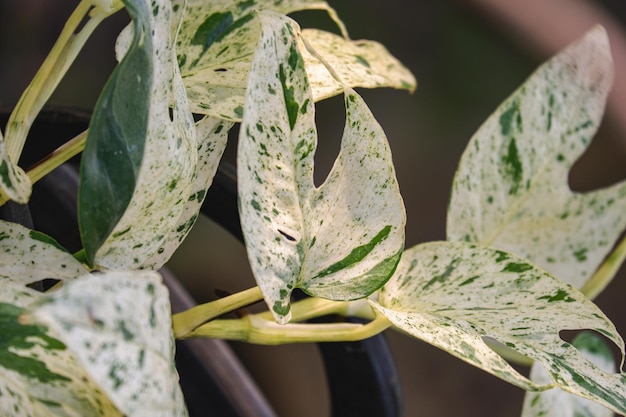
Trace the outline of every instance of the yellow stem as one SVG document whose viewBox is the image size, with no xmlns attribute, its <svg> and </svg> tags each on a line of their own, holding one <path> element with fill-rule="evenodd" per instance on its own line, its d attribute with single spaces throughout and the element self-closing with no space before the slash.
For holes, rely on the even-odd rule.
<svg viewBox="0 0 626 417">
<path fill-rule="evenodd" d="M 82 0 L 68 20 L 55 44 L 29 85 L 20 98 L 8 121 L 5 134 L 5 140 L 9 159 L 17 163 L 21 154 L 27 135 L 34 120 L 57 86 L 96 27 L 106 18 L 120 9 L 121 4 L 109 10 L 98 8 L 92 8 L 92 0 Z M 89 18 L 80 31 L 76 33 L 77 29 L 90 12 L 94 12 Z"/>
<path fill-rule="evenodd" d="M 594 299 L 609 284 L 616 274 L 626 258 L 626 236 L 622 240 L 609 255 L 595 273 L 584 285 L 580 291 L 590 299 Z"/>
<path fill-rule="evenodd" d="M 374 320 L 366 324 L 344 323 L 335 323 L 313 324 L 290 323 L 285 325 L 278 324 L 272 320 L 266 320 L 256 315 L 250 315 L 240 319 L 224 320 L 214 320 L 199 327 L 188 335 L 188 337 L 204 337 L 243 341 L 255 344 L 272 345 L 292 343 L 323 342 L 357 341 L 371 337 L 387 329 L 391 324 L 387 318 L 381 315 L 377 316 Z"/>
<path fill-rule="evenodd" d="M 226 313 L 231 312 L 256 302 L 262 299 L 262 294 L 258 286 L 208 303 L 199 305 L 188 310 L 176 314 L 172 316 L 174 336 L 179 339 L 186 336 L 199 326 L 206 322 L 222 315 Z"/>
</svg>

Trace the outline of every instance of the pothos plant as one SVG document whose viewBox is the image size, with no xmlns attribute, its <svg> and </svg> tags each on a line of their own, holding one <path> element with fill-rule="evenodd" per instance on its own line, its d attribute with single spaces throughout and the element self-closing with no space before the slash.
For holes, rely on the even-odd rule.
<svg viewBox="0 0 626 417">
<path fill-rule="evenodd" d="M 608 318 L 590 300 L 612 280 L 625 255 L 626 241 L 618 241 L 626 225 L 626 182 L 589 193 L 573 193 L 566 182 L 569 170 L 589 144 L 601 120 L 612 81 L 612 65 L 606 33 L 598 26 L 543 65 L 476 131 L 462 157 L 452 187 L 447 224 L 447 240 L 404 248 L 405 212 L 385 134 L 354 87 L 392 87 L 413 91 L 414 76 L 377 42 L 351 40 L 333 9 L 324 1 L 81 0 L 49 55 L 13 111 L 0 142 L 2 201 L 28 202 L 32 183 L 81 151 L 78 217 L 83 250 L 71 255 L 50 237 L 9 221 L 0 222 L 0 341 L 0 407 L 6 415 L 175 416 L 187 414 L 173 359 L 175 338 L 212 337 L 267 344 L 364 339 L 392 327 L 444 349 L 459 358 L 529 392 L 524 405 L 523 416 L 565 415 L 626 415 L 626 376 L 621 372 L 625 344 Z M 248 256 L 258 286 L 171 316 L 168 294 L 158 272 L 192 228 L 234 124 L 240 122 L 237 155 L 239 210 Z M 27 173 L 17 165 L 29 128 L 87 38 L 102 20 L 124 8 L 132 22 L 118 37 L 116 51 L 119 63 L 102 91 L 88 129 Z M 321 187 L 312 181 L 317 140 L 314 102 L 338 94 L 344 95 L 346 116 L 340 154 Z M 304 9 L 324 9 L 337 24 L 339 35 L 316 29 L 302 30 L 287 14 Z M 366 323 L 305 324 L 306 320 L 331 313 L 366 318 Z M 264 298 L 269 310 L 233 320 L 218 317 Z M 559 337 L 560 330 L 590 329 L 569 343 Z M 46 291 L 34 290 L 31 283 L 52 277 L 58 283 Z M 533 364 L 530 375 L 521 375 L 510 362 Z M 291 294 L 297 287 L 310 295 L 292 303 Z M 621 358 L 611 358 L 611 343 Z"/>
</svg>

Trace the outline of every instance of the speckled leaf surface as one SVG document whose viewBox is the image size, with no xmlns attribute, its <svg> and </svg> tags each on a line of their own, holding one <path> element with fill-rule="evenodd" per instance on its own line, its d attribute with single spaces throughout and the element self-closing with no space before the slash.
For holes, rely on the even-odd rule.
<svg viewBox="0 0 626 417">
<path fill-rule="evenodd" d="M 279 322 L 285 322 L 289 319 L 290 295 L 294 288 L 299 287 L 316 296 L 339 300 L 355 299 L 365 297 L 383 285 L 395 268 L 404 244 L 405 213 L 385 135 L 362 100 L 353 90 L 345 91 L 346 120 L 340 153 L 326 181 L 317 189 L 313 181 L 313 158 L 317 143 L 313 103 L 301 56 L 296 45 L 297 28 L 292 20 L 272 12 L 262 12 L 263 29 L 258 51 L 253 61 L 243 120 L 240 131 L 238 154 L 239 203 L 242 226 L 252 270 L 268 304 Z"/>
<path fill-rule="evenodd" d="M 612 83 L 613 71 L 607 36 L 602 28 L 597 27 L 542 66 L 510 97 L 501 105 L 472 138 L 462 158 L 454 181 L 447 222 L 448 239 L 456 241 L 470 241 L 507 250 L 529 259 L 561 279 L 579 288 L 589 279 L 626 226 L 626 182 L 588 193 L 573 193 L 568 186 L 568 174 L 573 164 L 588 146 L 602 118 L 606 99 Z"/>
<path fill-rule="evenodd" d="M 206 116 L 196 124 L 197 149 L 198 161 L 192 188 L 189 193 L 179 220 L 174 229 L 169 232 L 163 243 L 154 254 L 146 259 L 141 265 L 145 268 L 155 270 L 165 264 L 187 235 L 196 221 L 207 192 L 217 171 L 218 165 L 227 143 L 228 133 L 233 123 L 224 120 Z"/>
<path fill-rule="evenodd" d="M 557 388 L 541 392 L 527 392 L 524 401 L 522 417 L 610 417 L 614 416 L 612 411 L 592 401 L 564 392 Z M 597 366 L 607 372 L 615 372 L 615 362 L 611 351 L 601 338 L 590 332 L 582 332 L 571 343 Z M 540 364 L 534 363 L 530 373 L 530 378 L 537 383 L 550 383 L 550 378 Z"/>
<path fill-rule="evenodd" d="M 626 413 L 626 377 L 620 374 L 606 373 L 591 363 L 574 347 L 560 338 L 559 330 L 592 329 L 604 335 L 624 353 L 624 344 L 613 325 L 595 305 L 576 289 L 512 254 L 463 242 L 433 242 L 416 246 L 404 252 L 396 272 L 379 293 L 378 301 L 372 301 L 372 305 L 389 319 L 396 327 L 504 380 L 528 390 L 546 389 L 553 385 L 532 382 L 511 367 L 484 342 L 485 337 L 495 339 L 518 352 L 539 362 L 548 370 L 556 385 L 565 391 L 592 399 L 620 413 Z"/>
<path fill-rule="evenodd" d="M 0 280 L 3 284 L 8 282 L 25 287 L 27 285 L 48 278 L 52 278 L 64 281 L 71 280 L 88 273 L 87 269 L 53 239 L 43 233 L 26 228 L 18 224 L 4 221 L 0 221 Z"/>
<path fill-rule="evenodd" d="M 11 161 L 6 150 L 6 146 L 1 130 L 0 132 L 0 189 L 10 200 L 15 201 L 21 204 L 26 204 L 29 200 L 32 189 L 32 184 L 29 178 L 24 171 L 24 170 Z"/>
<path fill-rule="evenodd" d="M 260 33 L 260 26 L 257 11 L 267 9 L 284 14 L 304 10 L 326 10 L 345 36 L 345 29 L 332 8 L 325 1 L 295 0 L 276 2 L 272 0 L 253 0 L 243 2 L 190 0 L 177 43 L 178 59 L 193 112 L 237 121 L 241 120 L 246 87 L 251 61 Z M 375 42 L 350 40 L 321 31 L 304 31 L 303 35 L 342 75 L 344 83 L 349 86 L 378 87 L 386 86 L 412 90 L 415 86 L 415 78 L 388 51 Z M 335 81 L 317 59 L 304 53 L 305 65 L 312 81 L 313 97 L 315 101 L 334 95 L 342 93 L 344 87 Z"/>
<path fill-rule="evenodd" d="M 136 417 L 163 417 L 186 416 L 187 412 L 178 382 L 178 375 L 174 365 L 174 344 L 171 327 L 171 314 L 168 293 L 157 273 L 145 271 L 141 272 L 113 272 L 76 281 L 51 296 L 31 313 L 34 320 L 48 327 L 58 334 L 61 341 L 71 349 L 82 365 L 124 415 Z"/>
<path fill-rule="evenodd" d="M 20 286 L 9 283 L 4 283 L 0 292 L 0 394 L 0 407 L 3 416 L 32 416 L 43 417 L 62 416 L 73 417 L 122 416 L 113 403 L 82 367 L 77 359 L 55 332 L 45 326 L 33 322 L 27 318 L 29 313 L 24 307 L 31 306 L 46 296 L 40 293 L 28 293 Z"/>
<path fill-rule="evenodd" d="M 351 40 L 326 31 L 311 29 L 303 29 L 302 36 L 318 55 L 320 55 L 342 80 L 343 85 L 332 76 L 326 68 L 325 64 L 303 47 L 299 49 L 303 51 L 306 68 L 315 101 L 334 96 L 343 92 L 344 86 L 371 88 L 390 87 L 414 91 L 417 84 L 416 80 L 412 73 L 401 63 L 379 42 L 364 40 Z"/>
<path fill-rule="evenodd" d="M 192 190 L 198 157 L 194 125 L 178 69 L 173 59 L 170 4 L 166 1 L 152 2 L 145 0 L 134 0 L 132 4 L 135 41 L 120 64 L 118 76 L 110 80 L 97 108 L 95 119 L 101 118 L 103 126 L 89 136 L 81 170 L 81 188 L 79 196 L 79 214 L 85 249 L 90 259 L 103 269 L 122 270 L 146 267 L 145 262 L 164 245 L 168 234 L 179 227 L 179 221 Z M 138 80 L 146 84 L 141 91 L 132 91 Z M 173 104 L 172 117 L 169 110 L 170 97 Z M 136 99 L 141 105 L 134 107 Z M 114 98 L 108 102 L 108 95 Z"/>
</svg>

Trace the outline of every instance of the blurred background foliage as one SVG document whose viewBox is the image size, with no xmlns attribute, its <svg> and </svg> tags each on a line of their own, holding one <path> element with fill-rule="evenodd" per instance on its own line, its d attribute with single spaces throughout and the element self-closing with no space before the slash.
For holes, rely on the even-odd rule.
<svg viewBox="0 0 626 417">
<path fill-rule="evenodd" d="M 626 35 L 626 4 L 619 0 L 530 0 L 523 2 L 500 0 L 413 1 L 329 0 L 346 24 L 352 38 L 378 40 L 416 74 L 419 89 L 413 94 L 387 89 L 359 90 L 388 135 L 407 212 L 407 246 L 445 238 L 445 220 L 448 195 L 456 164 L 468 140 L 490 113 L 544 60 L 598 23 L 604 24 L 609 33 L 616 65 L 616 82 L 605 120 L 588 153 L 577 163 L 570 177 L 571 186 L 581 192 L 626 178 Z M 434 348 L 393 331 L 386 332 L 400 373 L 406 416 L 519 416 L 523 392 Z M 11 109 L 46 55 L 77 2 L 65 0 L 1 0 L 0 5 L 0 107 Z M 328 401 L 320 359 L 314 345 L 268 347 L 231 344 L 281 416 L 327 416 Z M 209 220 L 202 217 L 169 265 L 199 302 L 215 299 L 215 290 L 236 292 L 254 285 L 241 244 Z M 102 87 L 115 64 L 113 49 L 116 34 L 128 23 L 128 17 L 122 12 L 102 23 L 50 101 L 54 105 L 91 110 Z M 319 137 L 316 180 L 321 183 L 337 154 L 344 121 L 343 99 L 335 98 L 319 103 L 317 110 Z M 624 299 L 626 280 L 623 272 L 596 301 L 625 335 Z M 294 15 L 304 27 L 319 26 L 334 30 L 330 20 L 322 13 L 313 12 Z M 232 139 L 225 156 L 233 162 L 236 146 Z"/>
</svg>

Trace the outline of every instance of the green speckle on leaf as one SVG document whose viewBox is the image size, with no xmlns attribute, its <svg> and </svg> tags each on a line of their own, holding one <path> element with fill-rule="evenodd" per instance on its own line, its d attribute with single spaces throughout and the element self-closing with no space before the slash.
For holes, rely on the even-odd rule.
<svg viewBox="0 0 626 417">
<path fill-rule="evenodd" d="M 436 276 L 431 279 L 424 285 L 423 290 L 427 289 L 436 283 L 444 283 L 452 274 L 456 268 L 460 261 L 461 260 L 457 258 L 452 260 L 446 268 L 446 270 L 441 274 Z"/>
<path fill-rule="evenodd" d="M 291 130 L 294 129 L 299 109 L 299 105 L 295 99 L 293 86 L 287 87 L 287 81 L 284 66 L 281 64 L 279 67 L 279 76 L 283 91 L 283 95 L 285 102 L 285 104 Z"/>
<path fill-rule="evenodd" d="M 519 107 L 519 103 L 513 102 L 507 110 L 502 113 L 499 120 L 501 132 L 503 136 L 509 136 L 513 131 L 516 127 L 518 131 L 522 132 L 522 122 L 521 115 Z"/>
<path fill-rule="evenodd" d="M 364 66 L 368 67 L 369 69 L 370 65 L 369 62 L 363 57 L 359 55 L 356 55 L 355 57 L 357 61 L 358 62 Z"/>
<path fill-rule="evenodd" d="M 573 254 L 577 261 L 582 262 L 586 261 L 587 259 L 587 248 L 583 248 L 579 250 L 574 252 Z"/>
<path fill-rule="evenodd" d="M 367 243 L 353 249 L 346 257 L 321 271 L 312 279 L 320 278 L 331 274 L 346 268 L 362 260 L 381 242 L 389 236 L 392 226 L 387 225 L 380 231 Z"/>
<path fill-rule="evenodd" d="M 505 155 L 503 160 L 505 164 L 506 168 L 506 173 L 510 176 L 513 181 L 513 185 L 509 191 L 510 194 L 514 194 L 518 191 L 520 182 L 521 182 L 523 175 L 523 169 L 518 149 L 514 138 L 512 138 L 509 143 L 508 149 L 508 153 Z"/>
<path fill-rule="evenodd" d="M 281 316 L 285 316 L 289 313 L 290 309 L 290 305 L 288 304 L 284 306 L 280 301 L 276 301 L 273 306 L 272 310 L 277 314 Z"/>
<path fill-rule="evenodd" d="M 12 184 L 10 179 L 8 165 L 6 160 L 3 160 L 0 164 L 0 177 L 3 183 L 8 187 L 12 187 Z"/>
<path fill-rule="evenodd" d="M 481 277 L 479 276 L 474 276 L 467 279 L 458 285 L 460 286 L 464 286 L 472 283 L 479 278 Z"/>
<path fill-rule="evenodd" d="M 527 271 L 533 269 L 533 266 L 529 264 L 525 263 L 519 263 L 511 262 L 506 265 L 502 271 L 503 272 L 510 272 L 519 273 Z"/>
<path fill-rule="evenodd" d="M 251 200 L 251 204 L 256 211 L 261 211 L 261 207 L 259 203 L 255 200 Z"/>
<path fill-rule="evenodd" d="M 564 290 L 560 289 L 559 289 L 555 295 L 548 295 L 540 297 L 537 298 L 540 300 L 547 300 L 548 302 L 563 301 L 568 302 L 572 302 L 577 301 L 569 295 L 569 293 Z"/>
</svg>

